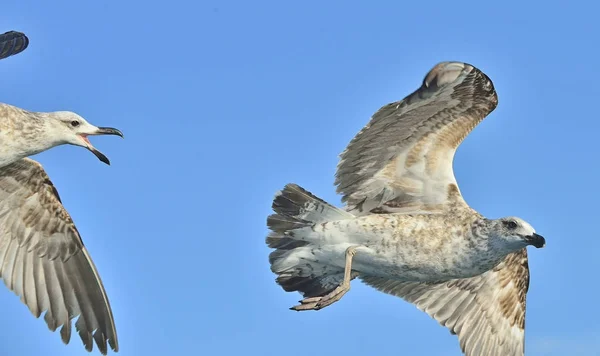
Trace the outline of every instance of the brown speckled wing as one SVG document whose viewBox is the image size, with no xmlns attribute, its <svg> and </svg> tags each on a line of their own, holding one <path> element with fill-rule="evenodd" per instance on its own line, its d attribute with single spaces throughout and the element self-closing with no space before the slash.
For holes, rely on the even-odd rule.
<svg viewBox="0 0 600 356">
<path fill-rule="evenodd" d="M 365 283 L 383 292 L 400 297 L 414 304 L 458 336 L 462 351 L 468 356 L 491 355 L 524 356 L 524 336 L 526 301 L 526 296 L 529 286 L 529 272 L 526 248 L 509 255 L 494 269 L 472 278 L 452 280 L 440 283 L 401 282 L 377 277 L 360 277 Z"/>
<path fill-rule="evenodd" d="M 347 203 L 348 209 L 359 215 L 368 213 L 374 209 L 384 209 L 380 212 L 431 210 L 444 205 L 455 198 L 464 203 L 457 188 L 452 168 L 452 162 L 456 148 L 475 126 L 497 107 L 498 100 L 492 82 L 483 72 L 468 64 L 457 62 L 444 62 L 435 66 L 426 76 L 421 87 L 401 101 L 388 104 L 376 112 L 368 124 L 354 137 L 340 157 L 336 175 L 337 191 L 343 195 L 342 200 Z M 449 188 L 459 193 L 453 195 Z"/>
<path fill-rule="evenodd" d="M 35 161 L 26 158 L 4 167 L 0 169 L 0 274 L 8 288 L 17 294 L 37 318 L 45 311 L 44 318 L 49 328 L 54 331 L 60 326 L 62 342 L 69 343 L 71 334 L 71 319 L 79 316 L 75 326 L 87 350 L 92 351 L 94 339 L 101 353 L 107 354 L 107 341 L 113 350 L 118 351 L 118 342 L 111 308 L 101 280 L 95 267 L 68 212 L 64 209 L 57 192 L 41 165 Z"/>
</svg>

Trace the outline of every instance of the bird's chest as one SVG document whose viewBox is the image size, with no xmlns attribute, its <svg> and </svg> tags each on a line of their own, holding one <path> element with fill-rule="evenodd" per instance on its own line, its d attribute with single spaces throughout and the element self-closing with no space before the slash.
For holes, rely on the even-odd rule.
<svg viewBox="0 0 600 356">
<path fill-rule="evenodd" d="M 500 256 L 494 251 L 483 247 L 481 248 L 474 248 L 470 246 L 461 250 L 455 257 L 451 259 L 450 263 L 447 267 L 449 273 L 448 274 L 450 278 L 469 278 L 480 274 L 490 270 L 499 264 L 504 256 Z"/>
</svg>

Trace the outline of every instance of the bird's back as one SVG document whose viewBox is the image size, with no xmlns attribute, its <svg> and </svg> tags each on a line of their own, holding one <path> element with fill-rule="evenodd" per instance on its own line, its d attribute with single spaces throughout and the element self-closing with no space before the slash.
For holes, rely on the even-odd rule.
<svg viewBox="0 0 600 356">
<path fill-rule="evenodd" d="M 50 147 L 47 139 L 47 135 L 44 129 L 45 124 L 44 120 L 33 113 L 8 104 L 0 103 L 0 168 L 21 159 L 39 153 Z"/>
</svg>

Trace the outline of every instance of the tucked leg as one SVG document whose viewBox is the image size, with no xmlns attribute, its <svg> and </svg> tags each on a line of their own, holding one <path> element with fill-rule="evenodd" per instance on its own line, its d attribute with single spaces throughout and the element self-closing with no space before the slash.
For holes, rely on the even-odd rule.
<svg viewBox="0 0 600 356">
<path fill-rule="evenodd" d="M 345 258 L 344 280 L 340 285 L 330 292 L 322 296 L 306 298 L 300 301 L 300 304 L 290 308 L 292 310 L 300 311 L 311 310 L 319 310 L 328 306 L 340 300 L 350 289 L 352 259 L 356 252 L 357 245 L 346 248 Z"/>
</svg>

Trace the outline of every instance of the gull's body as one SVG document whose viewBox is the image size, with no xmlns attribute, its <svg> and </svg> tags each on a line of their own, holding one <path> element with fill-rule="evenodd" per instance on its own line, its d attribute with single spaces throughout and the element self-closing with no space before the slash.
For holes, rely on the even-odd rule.
<svg viewBox="0 0 600 356">
<path fill-rule="evenodd" d="M 275 250 L 270 254 L 271 269 L 278 275 L 277 282 L 287 291 L 298 291 L 306 297 L 293 310 L 319 310 L 339 300 L 349 289 L 351 280 L 357 276 L 369 285 L 413 303 L 458 335 L 462 351 L 468 356 L 483 355 L 515 356 L 524 354 L 524 328 L 525 300 L 529 279 L 526 246 L 544 247 L 545 241 L 527 222 L 515 217 L 490 220 L 469 207 L 462 197 L 453 173 L 452 162 L 457 147 L 470 131 L 497 106 L 497 97 L 491 80 L 474 66 L 456 62 L 439 63 L 428 73 L 421 88 L 401 101 L 382 107 L 350 143 L 342 154 L 335 181 L 346 205 L 342 211 L 294 184 L 288 184 L 273 200 L 274 213 L 267 220 L 271 232 L 266 243 Z"/>
<path fill-rule="evenodd" d="M 481 274 L 497 265 L 506 254 L 513 251 L 507 247 L 504 254 L 497 254 L 487 239 L 479 238 L 486 233 L 483 218 L 466 210 L 461 216 L 455 212 L 437 215 L 429 214 L 408 215 L 400 214 L 386 214 L 370 215 L 328 222 L 294 230 L 296 236 L 301 235 L 307 246 L 297 248 L 295 256 L 310 261 L 326 261 L 330 264 L 343 268 L 345 264 L 344 252 L 348 247 L 357 246 L 351 269 L 373 276 L 387 277 L 405 281 L 437 281 L 452 278 L 466 278 Z M 448 221 L 453 221 L 454 226 L 448 226 Z"/>
<path fill-rule="evenodd" d="M 119 349 L 115 325 L 109 301 L 98 272 L 70 216 L 62 204 L 56 189 L 40 164 L 27 157 L 62 144 L 78 145 L 89 149 L 102 161 L 108 164 L 108 159 L 90 144 L 87 135 L 109 134 L 123 136 L 119 130 L 91 125 L 80 116 L 72 112 L 31 112 L 0 102 L 0 275 L 7 287 L 17 294 L 37 318 L 42 314 L 49 328 L 54 331 L 59 328 L 63 342 L 69 343 L 72 330 L 72 319 L 77 318 L 75 326 L 87 350 L 92 351 L 94 340 L 101 354 L 107 354 L 107 343 L 115 352 Z M 17 36 L 12 41 L 29 41 Z M 15 54 L 14 47 L 5 53 Z M 0 36 L 0 46 L 5 44 Z"/>
</svg>

